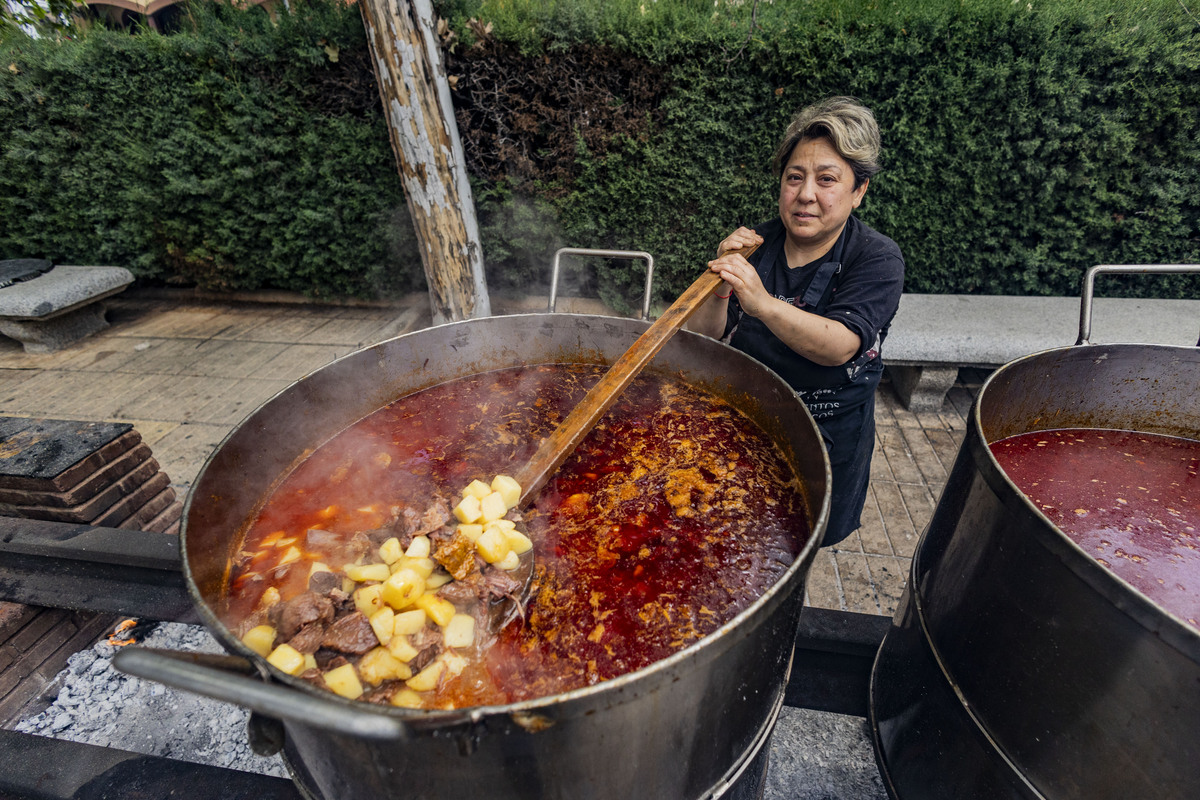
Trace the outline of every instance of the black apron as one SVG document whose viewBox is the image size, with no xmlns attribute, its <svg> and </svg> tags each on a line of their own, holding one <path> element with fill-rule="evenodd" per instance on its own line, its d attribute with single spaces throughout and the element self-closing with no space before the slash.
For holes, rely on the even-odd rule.
<svg viewBox="0 0 1200 800">
<path fill-rule="evenodd" d="M 789 383 L 816 420 L 830 458 L 833 479 L 831 511 L 822 546 L 832 545 L 843 540 L 857 529 L 867 492 L 874 437 L 874 395 L 883 373 L 880 334 L 876 333 L 875 340 L 859 357 L 840 367 L 823 369 L 817 386 L 797 384 L 812 378 L 802 366 L 796 367 L 798 356 L 759 320 L 743 312 L 726 339 L 731 345 L 768 365 Z M 846 234 L 844 229 L 826 262 L 820 265 L 797 304 L 798 308 L 823 316 L 831 301 L 834 277 L 841 272 Z M 766 243 L 756 269 L 765 287 L 773 284 L 768 278 L 775 267 L 786 237 L 779 234 Z"/>
</svg>

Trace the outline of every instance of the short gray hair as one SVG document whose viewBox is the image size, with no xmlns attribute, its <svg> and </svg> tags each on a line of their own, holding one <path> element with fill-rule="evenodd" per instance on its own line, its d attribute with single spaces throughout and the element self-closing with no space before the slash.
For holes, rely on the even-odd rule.
<svg viewBox="0 0 1200 800">
<path fill-rule="evenodd" d="M 793 119 L 786 131 L 775 154 L 772 164 L 775 175 L 780 177 L 795 148 L 800 142 L 815 139 L 826 139 L 842 158 L 851 165 L 855 178 L 855 189 L 880 170 L 881 137 L 873 112 L 852 97 L 838 96 L 826 99 L 802 109 Z"/>
</svg>

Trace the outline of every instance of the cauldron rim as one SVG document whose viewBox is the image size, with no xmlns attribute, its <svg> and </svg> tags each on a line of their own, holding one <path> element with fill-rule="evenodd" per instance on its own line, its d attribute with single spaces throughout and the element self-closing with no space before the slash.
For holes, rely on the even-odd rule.
<svg viewBox="0 0 1200 800">
<path fill-rule="evenodd" d="M 480 318 L 446 323 L 407 333 L 353 351 L 289 384 L 259 406 L 230 431 L 211 452 L 185 497 L 180 534 L 180 549 L 186 586 L 202 622 L 226 649 L 252 662 L 264 680 L 282 683 L 318 703 L 334 703 L 350 714 L 381 715 L 401 720 L 415 732 L 438 731 L 502 716 L 518 720 L 517 725 L 537 724 L 538 712 L 554 709 L 560 712 L 555 717 L 570 716 L 569 709 L 595 700 L 596 696 L 611 695 L 610 706 L 635 701 L 639 692 L 626 690 L 695 661 L 712 659 L 755 630 L 746 624 L 755 617 L 762 621 L 768 618 L 767 607 L 782 605 L 804 579 L 816 553 L 830 510 L 830 464 L 822 447 L 826 487 L 812 523 L 810 536 L 785 572 L 752 603 L 712 633 L 678 651 L 640 669 L 585 687 L 508 704 L 474 706 L 458 709 L 409 709 L 349 700 L 298 678 L 267 667 L 264 659 L 241 642 L 219 618 L 202 595 L 187 552 L 190 513 L 203 477 L 228 443 L 272 404 L 294 391 L 296 387 L 318 373 L 408 337 L 451 331 L 458 327 L 481 323 Z M 507 315 L 502 319 L 536 321 L 545 317 L 582 326 L 611 324 L 649 326 L 647 321 L 586 314 L 534 313 Z M 759 361 L 723 343 L 687 330 L 676 333 L 674 338 L 702 340 L 707 347 L 719 347 L 752 364 L 786 387 L 784 380 Z M 811 415 L 797 397 L 808 423 L 817 431 Z M 408 394 L 436 385 L 439 381 L 404 393 Z M 558 363 L 597 363 L 595 359 Z M 656 371 L 652 364 L 645 371 Z"/>
<path fill-rule="evenodd" d="M 1106 360 L 1110 351 L 1148 350 L 1159 356 L 1188 355 L 1195 359 L 1200 353 L 1200 348 L 1152 344 L 1088 344 L 1056 348 L 1027 355 L 999 367 L 982 384 L 970 413 L 970 423 L 979 436 L 966 439 L 977 465 L 987 465 L 982 476 L 1006 505 L 1015 503 L 1022 513 L 1033 516 L 1040 524 L 1028 526 L 1023 533 L 1062 561 L 1076 575 L 1114 607 L 1118 609 L 1144 629 L 1159 637 L 1193 661 L 1200 663 L 1200 629 L 1157 603 L 1140 590 L 1100 563 L 1056 525 L 1009 478 L 991 451 L 989 444 L 1007 437 L 990 438 L 986 435 L 983 414 L 989 388 L 1010 376 L 1011 372 L 1043 360 L 1065 356 L 1078 357 L 1095 355 Z M 1200 431 L 1194 436 L 1184 436 L 1174 429 L 1168 435 L 1200 442 Z M 1068 426 L 1031 427 L 1025 432 L 1060 429 Z M 1096 425 L 1092 427 L 1114 430 L 1137 430 L 1127 427 L 1108 427 Z"/>
</svg>

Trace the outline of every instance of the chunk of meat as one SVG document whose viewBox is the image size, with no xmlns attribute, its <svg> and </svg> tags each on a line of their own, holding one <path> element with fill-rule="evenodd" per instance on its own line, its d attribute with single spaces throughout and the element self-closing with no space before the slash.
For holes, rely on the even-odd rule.
<svg viewBox="0 0 1200 800">
<path fill-rule="evenodd" d="M 322 647 L 344 653 L 360 655 L 379 645 L 379 640 L 366 616 L 359 611 L 339 618 L 329 626 L 321 643 Z"/>
<path fill-rule="evenodd" d="M 336 573 L 324 571 L 319 571 L 313 573 L 310 577 L 308 587 L 309 591 L 324 595 L 327 594 L 332 590 L 340 587 L 342 583 L 342 577 Z"/>
<path fill-rule="evenodd" d="M 292 639 L 302 627 L 318 621 L 332 621 L 334 617 L 334 604 L 327 596 L 309 590 L 281 604 L 277 626 L 277 631 L 280 638 L 285 641 Z"/>
<path fill-rule="evenodd" d="M 443 527 L 450 521 L 452 517 L 450 505 L 445 499 L 436 495 L 430 505 L 421 512 L 408 506 L 401 511 L 399 522 L 402 530 L 408 536 L 426 535 Z"/>
<path fill-rule="evenodd" d="M 327 632 L 328 624 L 322 621 L 318 621 L 309 624 L 300 629 L 287 643 L 302 654 L 314 654 L 321 646 Z"/>
<path fill-rule="evenodd" d="M 434 559 L 446 569 L 456 581 L 464 581 L 478 569 L 475 557 L 476 551 L 474 543 L 464 535 L 456 533 L 452 538 L 440 542 L 433 554 Z"/>
<path fill-rule="evenodd" d="M 410 642 L 414 648 L 418 650 L 418 654 L 410 660 L 409 665 L 415 673 L 423 669 L 437 657 L 444 648 L 442 631 L 427 627 L 410 637 Z"/>
</svg>

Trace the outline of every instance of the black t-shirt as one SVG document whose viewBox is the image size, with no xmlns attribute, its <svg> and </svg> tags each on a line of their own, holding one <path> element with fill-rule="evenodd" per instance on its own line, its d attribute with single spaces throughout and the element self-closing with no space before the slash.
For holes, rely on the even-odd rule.
<svg viewBox="0 0 1200 800">
<path fill-rule="evenodd" d="M 904 265 L 902 254 L 896 243 L 850 215 L 835 247 L 821 259 L 795 269 L 788 269 L 782 245 L 787 232 L 778 217 L 755 228 L 765 242 L 748 260 L 754 265 L 767 291 L 777 298 L 843 324 L 861 338 L 860 349 L 846 365 L 823 366 L 809 360 L 789 348 L 760 321 L 743 312 L 735 296 L 729 300 L 724 340 L 774 369 L 798 392 L 846 387 L 855 381 L 856 367 L 874 360 L 897 309 L 903 287 Z M 823 265 L 836 260 L 842 265 L 831 278 L 819 301 L 807 306 L 802 302 L 807 289 Z"/>
</svg>

